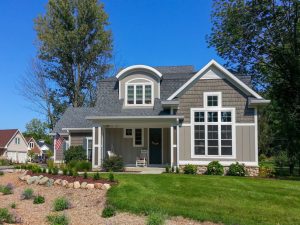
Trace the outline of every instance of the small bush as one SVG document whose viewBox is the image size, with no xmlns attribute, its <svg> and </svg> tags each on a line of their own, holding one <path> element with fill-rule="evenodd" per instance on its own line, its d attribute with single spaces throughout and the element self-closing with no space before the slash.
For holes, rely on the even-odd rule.
<svg viewBox="0 0 300 225">
<path fill-rule="evenodd" d="M 47 173 L 47 169 L 44 167 L 42 170 L 43 173 Z"/>
<path fill-rule="evenodd" d="M 267 158 L 265 154 L 260 154 L 259 157 L 259 162 L 263 162 L 266 161 Z"/>
<path fill-rule="evenodd" d="M 68 173 L 68 169 L 67 168 L 63 168 L 62 172 L 63 170 L 63 175 L 67 175 Z"/>
<path fill-rule="evenodd" d="M 66 215 L 62 214 L 64 215 L 49 215 L 47 216 L 47 220 L 50 225 L 68 225 L 69 223 L 69 221 Z"/>
<path fill-rule="evenodd" d="M 0 176 L 3 176 L 4 174 L 4 172 L 2 171 L 0 171 Z"/>
<path fill-rule="evenodd" d="M 8 209 L 4 208 L 0 208 L 0 224 L 7 223 L 14 223 L 14 219 L 12 215 L 12 214 L 9 213 Z"/>
<path fill-rule="evenodd" d="M 48 168 L 48 174 L 52 174 L 52 168 Z"/>
<path fill-rule="evenodd" d="M 282 151 L 278 153 L 275 157 L 275 165 L 280 168 L 282 168 L 287 165 L 288 165 L 288 160 L 289 162 L 287 154 L 285 151 Z"/>
<path fill-rule="evenodd" d="M 223 166 L 218 162 L 220 161 L 213 161 L 209 163 L 207 167 L 207 172 L 205 172 L 209 175 L 222 175 L 224 174 L 224 170 Z"/>
<path fill-rule="evenodd" d="M 43 204 L 45 202 L 45 198 L 43 197 L 44 196 L 38 195 L 34 197 L 34 199 L 33 203 L 36 204 Z"/>
<path fill-rule="evenodd" d="M 66 198 L 62 197 L 60 198 L 56 198 L 53 203 L 53 207 L 54 211 L 62 211 L 66 209 L 70 208 L 70 204 L 69 202 Z"/>
<path fill-rule="evenodd" d="M 81 146 L 72 146 L 66 151 L 64 151 L 64 159 L 67 164 L 71 161 L 74 160 L 86 160 L 86 150 Z"/>
<path fill-rule="evenodd" d="M 78 161 L 72 160 L 68 165 L 69 168 L 76 169 L 78 171 L 91 171 L 92 167 L 92 166 L 91 162 L 85 161 L 87 160 L 82 160 Z"/>
<path fill-rule="evenodd" d="M 10 184 L 8 184 L 4 186 L 0 186 L 0 192 L 4 195 L 8 195 L 13 193 L 13 185 L 9 183 Z"/>
<path fill-rule="evenodd" d="M 174 166 L 171 167 L 171 172 L 174 173 L 175 169 L 174 171 Z"/>
<path fill-rule="evenodd" d="M 161 213 L 154 212 L 152 214 L 151 212 L 148 216 L 147 223 L 147 225 L 163 225 L 165 222 L 166 216 Z"/>
<path fill-rule="evenodd" d="M 180 168 L 178 167 L 176 167 L 176 173 L 179 174 L 180 172 Z"/>
<path fill-rule="evenodd" d="M 21 196 L 21 199 L 32 199 L 33 197 L 33 192 L 34 194 L 33 189 L 29 188 L 28 188 L 24 190 Z"/>
<path fill-rule="evenodd" d="M 74 178 L 79 176 L 78 171 L 75 169 L 73 169 L 73 176 Z"/>
<path fill-rule="evenodd" d="M 183 171 L 184 169 L 184 174 L 196 174 L 197 172 L 197 166 L 195 165 L 188 164 L 184 167 Z"/>
<path fill-rule="evenodd" d="M 73 169 L 69 169 L 68 171 L 68 175 L 71 176 L 73 176 Z"/>
<path fill-rule="evenodd" d="M 114 175 L 111 171 L 108 176 L 108 178 L 110 182 L 114 182 L 115 178 L 114 179 Z"/>
<path fill-rule="evenodd" d="M 54 166 L 54 160 L 47 160 L 47 167 L 49 168 L 53 168 Z"/>
<path fill-rule="evenodd" d="M 87 172 L 84 172 L 83 177 L 85 179 L 89 178 L 88 177 L 88 176 Z"/>
<path fill-rule="evenodd" d="M 53 175 L 58 175 L 59 170 L 58 167 L 53 167 L 52 172 Z"/>
<path fill-rule="evenodd" d="M 246 174 L 246 169 L 244 164 L 239 164 L 237 161 L 236 163 L 232 163 L 229 167 L 229 169 L 227 173 L 227 175 L 232 176 L 245 176 Z"/>
<path fill-rule="evenodd" d="M 124 170 L 124 165 L 122 157 L 118 156 L 112 156 L 114 157 L 106 158 L 103 162 L 103 169 L 108 172 L 109 171 L 116 172 L 120 172 Z"/>
<path fill-rule="evenodd" d="M 12 162 L 11 161 L 7 159 L 1 158 L 0 161 L 0 166 L 7 166 L 12 164 Z"/>
<path fill-rule="evenodd" d="M 170 166 L 168 164 L 165 168 L 165 172 L 168 173 L 170 173 Z"/>
<path fill-rule="evenodd" d="M 12 203 L 11 203 L 10 207 L 13 209 L 17 208 L 16 207 L 16 203 L 14 202 Z"/>
<path fill-rule="evenodd" d="M 259 170 L 259 176 L 262 177 L 273 177 L 275 176 L 275 172 L 274 168 L 270 166 L 266 166 L 260 165 Z"/>
<path fill-rule="evenodd" d="M 116 213 L 116 212 L 115 208 L 110 205 L 108 205 L 103 209 L 102 213 L 102 217 L 105 218 L 111 217 L 115 215 Z"/>
<path fill-rule="evenodd" d="M 96 180 L 100 180 L 100 174 L 101 173 L 97 172 L 93 174 L 93 179 Z"/>
</svg>

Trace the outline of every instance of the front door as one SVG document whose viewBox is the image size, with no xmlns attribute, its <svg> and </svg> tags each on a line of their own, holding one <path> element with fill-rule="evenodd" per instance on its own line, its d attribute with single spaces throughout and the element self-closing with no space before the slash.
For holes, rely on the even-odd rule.
<svg viewBox="0 0 300 225">
<path fill-rule="evenodd" d="M 149 128 L 149 158 L 150 164 L 162 164 L 162 132 L 161 128 Z"/>
</svg>

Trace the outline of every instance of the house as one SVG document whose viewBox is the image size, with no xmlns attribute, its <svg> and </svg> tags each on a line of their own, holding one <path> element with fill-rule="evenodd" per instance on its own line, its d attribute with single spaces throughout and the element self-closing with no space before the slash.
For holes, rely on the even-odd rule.
<svg viewBox="0 0 300 225">
<path fill-rule="evenodd" d="M 54 150 L 55 162 L 63 161 L 63 152 L 69 146 L 82 145 L 86 150 L 88 159 L 92 162 L 93 168 L 100 168 L 103 160 L 108 156 L 107 152 L 111 151 L 122 156 L 126 165 L 134 165 L 142 150 L 147 150 L 147 165 L 169 165 L 182 167 L 187 164 L 193 164 L 199 166 L 199 171 L 213 160 L 217 160 L 226 167 L 235 162 L 244 163 L 251 173 L 256 173 L 258 169 L 258 133 L 257 108 L 270 102 L 251 89 L 250 78 L 235 75 L 213 60 L 197 72 L 193 66 L 152 67 L 143 65 L 130 66 L 117 73 L 115 77 L 102 80 L 99 85 L 98 98 L 95 107 L 89 108 L 85 107 L 77 108 L 69 107 L 55 126 L 52 135 L 59 133 L 65 140 L 64 145 L 59 149 Z"/>
<path fill-rule="evenodd" d="M 38 140 L 37 143 L 39 146 L 42 152 L 43 156 L 44 159 L 47 155 L 47 151 L 52 151 L 51 145 L 50 145 L 44 142 L 46 141 L 43 140 Z"/>
<path fill-rule="evenodd" d="M 0 157 L 6 158 L 13 161 L 13 162 L 24 163 L 27 161 L 27 156 L 28 146 L 27 142 L 21 132 L 17 129 L 10 129 L 8 130 L 0 130 Z"/>
<path fill-rule="evenodd" d="M 42 151 L 40 147 L 33 137 L 25 137 L 26 140 L 28 145 L 28 150 L 32 150 L 36 155 L 41 156 L 42 156 Z"/>
</svg>

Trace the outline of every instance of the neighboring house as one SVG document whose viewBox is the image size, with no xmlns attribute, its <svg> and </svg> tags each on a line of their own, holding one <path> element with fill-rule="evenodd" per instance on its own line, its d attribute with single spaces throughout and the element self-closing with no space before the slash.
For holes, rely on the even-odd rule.
<svg viewBox="0 0 300 225">
<path fill-rule="evenodd" d="M 25 137 L 26 140 L 28 144 L 28 150 L 33 150 L 34 153 L 39 156 L 42 156 L 42 151 L 40 147 L 33 137 Z"/>
<path fill-rule="evenodd" d="M 27 156 L 28 146 L 27 142 L 20 131 L 17 129 L 11 129 L 9 130 L 0 130 L 0 157 L 3 157 L 13 161 L 13 162 L 24 163 L 27 161 Z"/>
<path fill-rule="evenodd" d="M 122 156 L 126 165 L 134 165 L 142 150 L 147 150 L 148 165 L 162 165 L 183 166 L 187 164 L 194 164 L 200 167 L 205 166 L 213 160 L 217 160 L 225 166 L 237 161 L 257 171 L 258 161 L 258 135 L 257 108 L 270 103 L 250 88 L 251 84 L 249 77 L 236 76 L 213 60 L 200 70 L 195 72 L 193 66 L 153 67 L 142 65 L 131 66 L 122 70 L 114 77 L 102 80 L 99 85 L 98 98 L 95 107 L 91 108 L 82 107 L 78 108 L 69 107 L 53 129 L 53 135 L 58 132 L 65 140 L 65 145 L 58 149 L 54 150 L 55 162 L 63 161 L 63 150 L 68 146 L 82 145 L 87 151 L 88 159 L 92 161 L 93 168 L 100 168 L 103 160 L 108 157 L 107 150 Z"/>
<path fill-rule="evenodd" d="M 42 152 L 43 156 L 44 159 L 47 154 L 47 151 L 52 151 L 52 149 L 51 145 L 50 145 L 44 142 L 46 141 L 43 140 L 38 140 L 37 143 L 39 146 Z"/>
</svg>

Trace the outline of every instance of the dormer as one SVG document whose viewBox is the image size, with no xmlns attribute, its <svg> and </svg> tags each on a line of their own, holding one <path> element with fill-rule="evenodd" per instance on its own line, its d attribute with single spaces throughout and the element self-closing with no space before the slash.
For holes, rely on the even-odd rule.
<svg viewBox="0 0 300 225">
<path fill-rule="evenodd" d="M 144 65 L 135 65 L 126 68 L 119 72 L 116 76 L 119 82 L 119 99 L 124 99 L 124 107 L 153 107 L 155 98 L 160 99 L 160 82 L 162 78 L 162 74 L 159 71 L 152 67 Z"/>
</svg>

